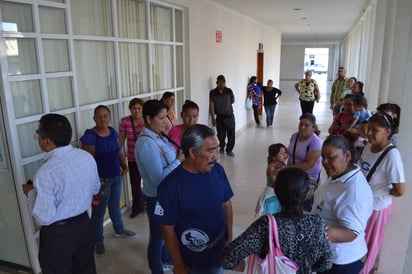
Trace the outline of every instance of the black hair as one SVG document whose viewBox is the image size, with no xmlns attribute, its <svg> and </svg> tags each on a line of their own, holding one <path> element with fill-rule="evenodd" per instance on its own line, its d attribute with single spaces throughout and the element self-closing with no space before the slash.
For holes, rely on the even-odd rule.
<svg viewBox="0 0 412 274">
<path fill-rule="evenodd" d="M 356 84 L 358 84 L 360 92 L 363 92 L 364 84 L 364 83 L 360 81 L 356 81 L 355 85 Z"/>
<path fill-rule="evenodd" d="M 378 111 L 387 113 L 390 112 L 397 115 L 396 116 L 396 117 L 391 116 L 395 125 L 394 126 L 394 131 L 397 132 L 398 130 L 399 125 L 400 121 L 401 109 L 399 105 L 392 103 L 386 103 L 379 105 L 377 108 Z"/>
<path fill-rule="evenodd" d="M 322 147 L 329 145 L 341 150 L 344 154 L 348 151 L 349 151 L 351 155 L 351 159 L 349 164 L 354 167 L 355 161 L 355 149 L 353 145 L 353 141 L 351 140 L 347 137 L 343 135 L 329 135 L 324 141 Z"/>
<path fill-rule="evenodd" d="M 149 116 L 151 118 L 155 117 L 157 115 L 164 109 L 165 109 L 167 110 L 167 106 L 162 102 L 158 100 L 154 99 L 150 100 L 149 100 L 144 103 L 142 112 L 145 123 L 147 123 L 147 116 Z"/>
<path fill-rule="evenodd" d="M 359 106 L 365 106 L 363 107 L 367 108 L 367 99 L 363 96 L 359 95 L 355 95 L 353 98 L 353 104 L 355 104 Z"/>
<path fill-rule="evenodd" d="M 103 108 L 108 111 L 108 112 L 110 116 L 111 111 L 110 111 L 109 107 L 108 107 L 105 105 L 98 105 L 94 110 L 94 115 L 95 115 L 97 111 L 101 108 Z"/>
<path fill-rule="evenodd" d="M 355 95 L 350 93 L 351 94 L 346 94 L 344 97 L 344 99 L 351 99 L 352 102 L 353 100 Z"/>
<path fill-rule="evenodd" d="M 69 145 L 71 140 L 72 134 L 72 128 L 69 121 L 65 116 L 59 114 L 51 113 L 42 116 L 39 122 L 39 126 L 37 132 L 40 138 L 47 138 L 51 140 L 56 147 L 61 147 Z"/>
<path fill-rule="evenodd" d="M 257 77 L 255 76 L 251 76 L 251 77 L 248 84 L 249 85 L 253 83 L 257 80 Z"/>
<path fill-rule="evenodd" d="M 318 126 L 316 122 L 316 118 L 313 114 L 309 113 L 305 113 L 303 114 L 299 117 L 299 121 L 303 120 L 301 119 L 306 119 L 310 120 L 313 125 L 315 129 L 314 128 L 314 133 L 319 136 L 321 132 L 318 128 Z"/>
<path fill-rule="evenodd" d="M 181 148 L 185 157 L 189 157 L 189 152 L 190 148 L 194 149 L 195 153 L 199 153 L 203 145 L 206 138 L 215 136 L 215 131 L 211 128 L 205 125 L 200 124 L 196 124 L 187 128 L 183 134 L 181 142 Z"/>
<path fill-rule="evenodd" d="M 224 82 L 225 84 L 226 81 L 224 75 L 218 75 L 217 78 L 216 83 L 220 81 Z"/>
<path fill-rule="evenodd" d="M 173 96 L 175 96 L 175 94 L 173 92 L 167 91 L 165 92 L 164 92 L 160 100 L 162 101 L 169 98 Z"/>
<path fill-rule="evenodd" d="M 197 109 L 195 110 L 199 111 L 199 106 L 194 102 L 190 100 L 186 100 L 183 105 L 182 108 L 182 112 L 185 112 L 190 109 Z"/>
<path fill-rule="evenodd" d="M 369 118 L 368 123 L 374 123 L 383 128 L 387 130 L 389 129 L 392 131 L 391 132 L 388 137 L 389 140 L 393 134 L 394 132 L 395 134 L 396 126 L 394 120 L 390 115 L 385 112 L 377 112 Z"/>
<path fill-rule="evenodd" d="M 144 100 L 139 98 L 133 98 L 129 103 L 129 109 L 131 109 L 134 105 L 138 104 L 142 106 L 144 105 Z"/>
<path fill-rule="evenodd" d="M 298 217 L 303 216 L 303 212 L 302 205 L 310 186 L 310 179 L 306 172 L 300 168 L 294 167 L 288 167 L 280 170 L 276 178 L 274 185 L 274 190 L 277 197 L 282 207 L 282 213 L 283 213 L 289 216 Z"/>
<path fill-rule="evenodd" d="M 275 143 L 277 144 L 273 144 L 268 147 L 268 156 L 267 161 L 268 159 L 268 163 L 270 163 L 272 159 L 272 157 L 276 157 L 282 148 L 284 148 L 286 151 L 287 153 L 287 147 L 281 143 Z"/>
</svg>

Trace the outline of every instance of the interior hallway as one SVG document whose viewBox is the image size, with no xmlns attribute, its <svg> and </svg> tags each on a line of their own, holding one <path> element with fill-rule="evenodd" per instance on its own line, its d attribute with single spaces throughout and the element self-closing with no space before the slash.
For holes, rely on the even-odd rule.
<svg viewBox="0 0 412 274">
<path fill-rule="evenodd" d="M 233 231 L 235 237 L 244 231 L 246 227 L 254 221 L 254 209 L 258 198 L 266 183 L 265 171 L 266 165 L 267 148 L 270 144 L 278 142 L 288 145 L 290 136 L 293 132 L 297 131 L 298 121 L 300 114 L 300 109 L 297 94 L 293 88 L 294 82 L 282 82 L 280 88 L 283 92 L 276 110 L 274 128 L 256 128 L 252 122 L 249 127 L 241 130 L 237 133 L 235 149 L 236 157 L 232 158 L 225 155 L 219 154 L 218 162 L 224 166 L 234 193 L 232 200 L 234 219 Z M 142 214 L 134 219 L 129 218 L 129 211 L 122 216 L 126 227 L 137 232 L 137 238 L 122 239 L 114 238 L 111 223 L 105 226 L 105 236 L 106 254 L 102 256 L 96 256 L 97 269 L 99 274 L 145 274 L 150 273 L 146 258 L 146 250 L 148 239 L 148 224 L 146 215 Z M 314 113 L 317 118 L 322 140 L 327 134 L 327 129 L 331 123 L 332 118 L 328 103 L 328 95 L 325 91 L 329 91 L 331 83 L 319 82 L 320 88 L 322 93 L 321 102 L 315 105 Z M 265 116 L 263 115 L 261 124 L 265 124 Z M 225 273 L 240 273 L 238 272 L 226 271 Z M 322 170 L 322 178 L 324 179 L 324 174 Z M 314 75 L 314 79 L 320 76 Z M 253 114 L 249 113 L 251 119 Z M 244 102 L 237 102 L 238 105 Z"/>
</svg>

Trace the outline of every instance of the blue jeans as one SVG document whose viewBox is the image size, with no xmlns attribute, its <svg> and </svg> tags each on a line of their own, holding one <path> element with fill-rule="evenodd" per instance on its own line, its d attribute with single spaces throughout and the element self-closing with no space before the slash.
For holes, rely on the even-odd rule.
<svg viewBox="0 0 412 274">
<path fill-rule="evenodd" d="M 164 244 L 160 227 L 160 224 L 153 220 L 154 215 L 154 211 L 157 199 L 156 197 L 151 197 L 143 196 L 144 203 L 149 222 L 149 242 L 147 250 L 147 254 L 149 266 L 152 274 L 163 274 L 163 266 L 162 262 L 167 263 L 172 262 L 167 251 Z"/>
<path fill-rule="evenodd" d="M 215 266 L 208 269 L 199 269 L 193 268 L 190 270 L 190 274 L 222 274 L 224 273 L 224 269 L 220 266 L 219 267 Z"/>
<path fill-rule="evenodd" d="M 109 213 L 112 223 L 113 227 L 116 232 L 122 231 L 124 228 L 123 222 L 121 217 L 120 204 L 120 199 L 122 182 L 121 181 L 121 176 L 117 176 L 110 178 L 101 178 L 102 187 L 107 186 L 107 193 L 96 207 L 92 209 L 92 213 L 91 220 L 95 230 L 95 238 L 98 243 L 104 240 L 103 231 L 103 224 L 106 207 L 108 207 Z"/>
<path fill-rule="evenodd" d="M 359 260 L 352 263 L 341 265 L 333 264 L 331 269 L 328 270 L 323 272 L 316 272 L 319 274 L 348 274 L 359 273 L 363 267 L 364 266 L 364 262 L 361 260 Z"/>
<path fill-rule="evenodd" d="M 274 105 L 264 105 L 265 110 L 266 114 L 266 122 L 267 126 L 271 126 L 273 123 L 274 116 L 276 105 L 277 104 L 272 104 Z"/>
</svg>

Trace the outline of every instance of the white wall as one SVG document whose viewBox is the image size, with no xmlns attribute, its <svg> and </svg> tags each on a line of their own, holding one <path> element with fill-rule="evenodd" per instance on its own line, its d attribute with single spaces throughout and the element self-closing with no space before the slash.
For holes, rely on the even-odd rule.
<svg viewBox="0 0 412 274">
<path fill-rule="evenodd" d="M 276 87 L 279 83 L 280 52 L 281 36 L 279 31 L 269 28 L 254 20 L 244 15 L 239 14 L 208 0 L 170 0 L 175 4 L 186 8 L 185 16 L 189 27 L 187 38 L 190 63 L 187 63 L 189 84 L 189 98 L 199 104 L 200 110 L 199 123 L 209 123 L 208 108 L 208 98 L 209 90 L 215 87 L 216 77 L 220 74 L 225 75 L 227 84 L 235 94 L 235 101 L 234 108 L 236 119 L 236 128 L 239 129 L 246 126 L 252 118 L 251 112 L 246 110 L 244 106 L 248 78 L 257 74 L 257 52 L 259 42 L 264 44 L 264 83 L 269 78 L 273 80 Z M 216 30 L 222 31 L 222 43 L 215 43 L 215 37 Z"/>
</svg>

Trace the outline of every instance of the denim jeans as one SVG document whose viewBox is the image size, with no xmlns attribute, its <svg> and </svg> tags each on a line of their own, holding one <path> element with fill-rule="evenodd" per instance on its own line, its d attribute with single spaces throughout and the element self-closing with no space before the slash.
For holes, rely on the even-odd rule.
<svg viewBox="0 0 412 274">
<path fill-rule="evenodd" d="M 156 197 L 151 197 L 143 196 L 145 207 L 149 222 L 149 242 L 147 250 L 147 254 L 149 266 L 152 274 L 163 274 L 163 266 L 162 262 L 166 263 L 171 261 L 164 244 L 160 227 L 160 224 L 153 220 L 154 212 L 155 207 L 157 199 Z"/>
<path fill-rule="evenodd" d="M 96 207 L 92 209 L 92 213 L 91 220 L 94 227 L 96 233 L 95 236 L 97 242 L 101 242 L 104 238 L 103 233 L 103 224 L 106 207 L 108 207 L 109 213 L 112 223 L 113 227 L 116 232 L 121 231 L 124 229 L 120 208 L 120 199 L 122 183 L 121 180 L 121 176 L 116 176 L 111 178 L 102 178 L 101 180 L 102 186 L 107 186 L 107 193 Z"/>
<path fill-rule="evenodd" d="M 274 116 L 276 105 L 277 104 L 272 104 L 274 105 L 264 105 L 265 110 L 266 114 L 266 122 L 267 126 L 271 126 L 273 123 Z"/>
<path fill-rule="evenodd" d="M 224 273 L 224 269 L 220 266 L 215 266 L 208 269 L 200 269 L 192 268 L 189 274 L 222 274 Z"/>
</svg>

